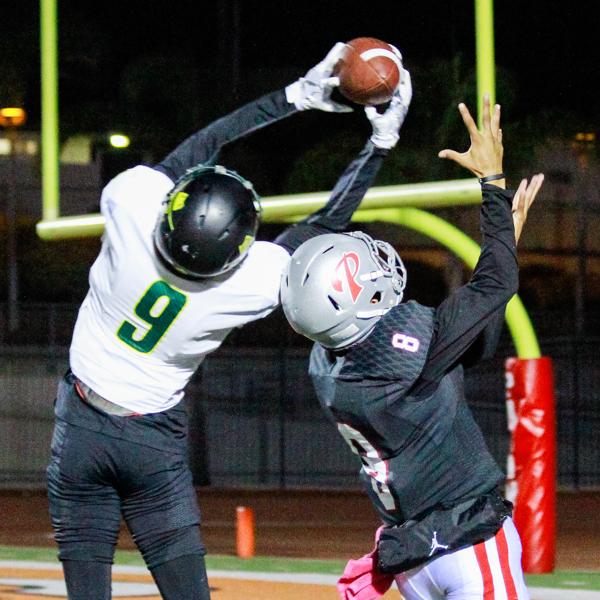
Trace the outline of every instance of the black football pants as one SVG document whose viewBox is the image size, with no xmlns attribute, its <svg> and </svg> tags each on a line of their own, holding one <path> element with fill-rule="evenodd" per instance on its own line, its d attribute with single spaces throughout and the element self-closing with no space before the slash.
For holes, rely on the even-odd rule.
<svg viewBox="0 0 600 600">
<path fill-rule="evenodd" d="M 55 407 L 56 418 L 49 465 L 47 471 L 50 513 L 71 600 L 110 599 L 110 571 L 122 516 L 154 577 L 164 598 L 209 599 L 209 594 L 204 563 L 205 550 L 199 532 L 200 515 L 187 459 L 187 442 L 185 412 L 179 409 L 137 417 L 118 417 L 105 414 L 83 402 L 74 389 L 72 375 L 68 374 L 60 385 Z"/>
</svg>

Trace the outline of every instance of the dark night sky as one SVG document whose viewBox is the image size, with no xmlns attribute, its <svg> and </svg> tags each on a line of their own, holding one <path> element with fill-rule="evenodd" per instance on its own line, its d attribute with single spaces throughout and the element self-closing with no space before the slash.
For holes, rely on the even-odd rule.
<svg viewBox="0 0 600 600">
<path fill-rule="evenodd" d="M 403 52 L 406 66 L 415 73 L 422 64 L 447 63 L 460 54 L 466 67 L 475 67 L 474 0 L 367 1 L 321 1 L 223 0 L 211 3 L 198 0 L 103 0 L 99 2 L 59 0 L 61 134 L 84 131 L 100 132 L 115 114 L 129 118 L 128 127 L 138 124 L 132 136 L 145 151 L 152 141 L 167 146 L 154 152 L 157 156 L 206 123 L 208 119 L 226 112 L 238 103 L 238 98 L 225 96 L 193 81 L 190 86 L 198 104 L 213 105 L 213 115 L 197 109 L 193 116 L 169 113 L 168 121 L 161 105 L 153 112 L 144 105 L 131 106 L 123 101 L 124 71 L 142 57 L 155 56 L 175 57 L 191 72 L 203 68 L 214 74 L 231 52 L 235 38 L 239 40 L 240 88 L 253 84 L 252 94 L 262 94 L 299 76 L 321 59 L 334 43 L 367 34 L 396 44 Z M 508 72 L 516 83 L 512 107 L 503 112 L 503 125 L 514 123 L 532 139 L 549 132 L 520 126 L 529 115 L 552 109 L 576 115 L 575 126 L 598 132 L 600 109 L 596 90 L 600 89 L 600 3 L 596 0 L 495 0 L 496 63 L 500 72 Z M 0 18 L 0 104 L 6 103 L 10 89 L 20 91 L 29 116 L 26 129 L 39 127 L 39 0 L 17 0 Z M 317 137 L 305 135 L 305 123 L 330 124 L 335 118 L 313 115 L 268 131 L 243 158 L 244 164 L 235 164 L 242 152 L 223 163 L 248 175 L 262 195 L 305 190 L 301 179 L 292 180 L 293 164 L 290 138 L 297 134 L 296 157 Z M 413 111 L 402 133 L 406 142 L 429 141 L 447 102 L 443 81 L 422 81 L 415 89 L 412 105 L 424 106 L 437 92 L 442 100 L 429 112 Z M 401 172 L 403 181 L 422 180 L 421 171 L 402 161 L 390 171 L 394 178 Z M 171 139 L 165 140 L 164 128 L 148 141 L 140 134 L 153 133 L 160 119 L 171 129 Z M 324 146 L 337 150 L 329 170 L 335 177 L 346 159 L 337 155 L 338 146 Z M 172 89 L 157 76 L 156 84 L 172 96 L 186 95 L 186 89 Z M 239 37 L 233 35 L 232 7 L 237 4 L 240 10 Z M 291 79 L 272 81 L 277 73 L 268 67 L 284 70 Z M 326 189 L 335 179 L 311 184 L 311 189 Z M 456 172 L 437 172 L 432 176 L 442 179 L 456 177 Z M 60 299 L 68 298 L 71 291 L 49 291 Z M 526 159 L 530 150 L 513 145 L 508 156 L 517 148 Z M 552 129 L 554 118 L 535 122 Z M 366 129 L 366 120 L 357 114 L 356 122 Z M 228 26 L 220 25 L 223 14 L 229 14 Z M 438 145 L 424 155 L 436 157 Z M 496 96 L 506 108 L 506 97 Z M 111 168 L 130 166 L 117 162 Z"/>
<path fill-rule="evenodd" d="M 474 1 L 423 0 L 419 2 L 339 1 L 302 2 L 241 1 L 240 54 L 242 71 L 264 65 L 308 67 L 321 58 L 334 42 L 362 35 L 371 35 L 395 43 L 403 51 L 406 64 L 451 57 L 458 51 L 474 63 Z M 592 121 L 600 114 L 594 91 L 600 87 L 598 34 L 600 30 L 599 3 L 592 0 L 573 2 L 554 0 L 495 0 L 497 64 L 513 73 L 518 83 L 520 110 L 534 110 L 546 106 L 575 111 Z M 123 65 L 137 55 L 176 51 L 187 56 L 191 64 L 215 65 L 219 47 L 230 47 L 230 40 L 217 38 L 217 5 L 226 6 L 232 2 L 213 3 L 185 0 L 158 1 L 104 0 L 99 3 L 63 2 L 59 3 L 61 45 L 81 46 L 82 58 L 80 65 L 84 68 L 89 47 L 101 47 L 94 60 L 103 62 L 96 75 L 108 98 Z M 33 0 L 19 0 L 8 15 L 4 11 L 0 32 L 6 41 L 6 33 L 17 29 L 29 35 L 26 43 L 30 46 L 36 42 L 38 22 L 38 3 Z M 64 83 L 63 102 L 78 102 L 77 92 Z M 34 98 L 37 92 L 29 90 L 28 95 Z"/>
</svg>

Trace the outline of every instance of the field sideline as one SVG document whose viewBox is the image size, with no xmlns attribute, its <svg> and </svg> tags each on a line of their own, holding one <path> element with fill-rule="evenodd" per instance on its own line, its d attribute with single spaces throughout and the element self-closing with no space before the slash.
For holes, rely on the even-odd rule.
<svg viewBox="0 0 600 600">
<path fill-rule="evenodd" d="M 203 514 L 202 535 L 208 551 L 207 562 L 212 600 L 339 600 L 335 585 L 349 557 L 357 558 L 371 549 L 375 530 L 379 521 L 365 495 L 357 491 L 312 489 L 292 490 L 199 488 L 198 499 Z M 0 491 L 0 504 L 3 509 L 3 525 L 0 529 L 0 600 L 57 600 L 66 598 L 65 587 L 53 540 L 45 491 Z M 556 573 L 526 576 L 532 600 L 600 600 L 600 532 L 596 524 L 600 508 L 600 491 L 574 493 L 558 492 L 557 499 Z M 126 528 L 123 523 L 113 571 L 113 597 L 118 600 L 159 600 L 159 595 Z M 243 560 L 236 557 L 236 511 L 239 506 L 251 507 L 256 515 L 256 558 Z M 401 600 L 398 591 L 394 589 L 387 592 L 380 600 Z"/>
<path fill-rule="evenodd" d="M 328 559 L 315 560 L 292 558 L 266 557 L 261 556 L 250 559 L 240 559 L 234 556 L 214 555 L 206 557 L 210 577 L 254 580 L 263 580 L 334 585 L 337 578 L 343 569 L 345 561 Z M 551 574 L 527 576 L 527 582 L 532 591 L 532 598 L 557 598 L 561 596 L 570 599 L 600 599 L 600 572 L 580 571 L 558 571 Z M 5 568 L 10 564 L 42 564 L 46 567 L 53 565 L 58 566 L 55 550 L 47 548 L 8 546 L 0 546 L 0 560 Z M 140 555 L 137 551 L 117 550 L 115 562 L 118 571 L 126 572 L 130 570 L 136 573 L 144 573 L 145 569 Z M 550 589 L 559 590 L 569 590 L 568 594 L 550 594 Z M 588 592 L 582 594 L 576 593 L 584 590 Z"/>
</svg>

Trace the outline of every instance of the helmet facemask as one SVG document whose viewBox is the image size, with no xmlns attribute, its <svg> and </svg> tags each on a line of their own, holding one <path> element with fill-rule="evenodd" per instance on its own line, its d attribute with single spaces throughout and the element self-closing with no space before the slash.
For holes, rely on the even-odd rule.
<svg viewBox="0 0 600 600">
<path fill-rule="evenodd" d="M 283 277 L 281 294 L 283 309 L 292 327 L 298 332 L 328 348 L 340 349 L 358 342 L 368 335 L 381 317 L 401 301 L 406 280 L 406 271 L 400 257 L 390 244 L 376 240 L 361 232 L 355 232 L 348 234 L 328 234 L 315 237 L 301 245 L 294 254 Z"/>
<path fill-rule="evenodd" d="M 381 240 L 376 240 L 361 232 L 357 231 L 346 234 L 363 241 L 367 245 L 372 261 L 381 268 L 367 273 L 372 282 L 383 277 L 384 287 L 383 292 L 394 301 L 386 302 L 384 296 L 378 292 L 371 298 L 372 310 L 357 311 L 358 318 L 368 318 L 374 316 L 382 316 L 389 311 L 391 307 L 395 306 L 401 302 L 406 284 L 407 273 L 403 263 L 395 249 L 388 243 Z M 364 272 L 360 278 L 365 279 L 367 276 Z"/>
</svg>

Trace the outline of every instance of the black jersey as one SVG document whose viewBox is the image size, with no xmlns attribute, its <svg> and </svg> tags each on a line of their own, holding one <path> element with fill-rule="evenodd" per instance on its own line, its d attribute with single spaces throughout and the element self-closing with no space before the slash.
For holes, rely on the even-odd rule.
<svg viewBox="0 0 600 600">
<path fill-rule="evenodd" d="M 491 455 L 465 401 L 463 367 L 465 361 L 474 361 L 473 350 L 477 349 L 480 357 L 489 354 L 497 337 L 500 320 L 507 302 L 517 292 L 518 276 L 515 239 L 511 213 L 512 193 L 493 186 L 484 186 L 481 216 L 482 252 L 471 280 L 434 309 L 411 301 L 397 306 L 384 315 L 364 341 L 344 351 L 331 352 L 316 343 L 310 357 L 310 373 L 320 402 L 345 439 L 360 457 L 362 464 L 361 475 L 368 493 L 386 524 L 399 526 L 408 521 L 418 521 L 438 510 L 459 505 L 468 500 L 485 496 L 503 480 L 503 474 Z"/>
</svg>

